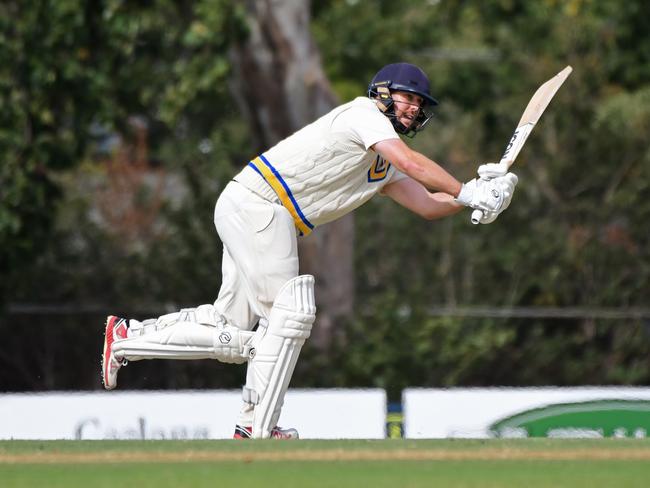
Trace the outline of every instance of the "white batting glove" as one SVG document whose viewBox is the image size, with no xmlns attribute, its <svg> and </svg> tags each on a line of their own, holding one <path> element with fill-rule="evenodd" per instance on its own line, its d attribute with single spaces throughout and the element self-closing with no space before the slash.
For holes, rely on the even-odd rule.
<svg viewBox="0 0 650 488">
<path fill-rule="evenodd" d="M 503 205 L 499 212 L 500 213 L 507 209 L 511 202 L 514 192 L 516 186 L 518 182 L 518 178 L 516 174 L 512 173 L 507 173 L 505 176 L 496 178 L 494 179 L 500 182 L 504 197 Z"/>
<path fill-rule="evenodd" d="M 505 177 L 490 180 L 478 179 L 474 179 L 462 185 L 461 191 L 456 199 L 456 201 L 463 205 L 486 212 L 499 212 L 503 206 L 504 201 L 503 182 Z M 513 185 L 513 190 L 516 183 L 516 179 Z"/>
<path fill-rule="evenodd" d="M 489 163 L 480 165 L 477 172 L 480 178 L 487 180 L 492 179 L 497 177 L 501 177 L 505 176 L 508 172 L 508 168 L 507 164 L 503 163 Z"/>
<path fill-rule="evenodd" d="M 472 215 L 473 223 L 488 224 L 494 222 L 499 215 L 508 208 L 511 202 L 518 179 L 518 177 L 513 173 L 508 173 L 504 176 L 496 177 L 493 181 L 497 182 L 501 189 L 503 196 L 503 202 L 501 208 L 496 211 L 486 211 L 484 210 L 476 212 Z"/>
</svg>

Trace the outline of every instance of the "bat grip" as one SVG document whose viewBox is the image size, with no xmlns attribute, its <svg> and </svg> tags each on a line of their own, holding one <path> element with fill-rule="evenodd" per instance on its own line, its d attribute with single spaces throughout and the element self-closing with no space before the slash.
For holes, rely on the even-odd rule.
<svg viewBox="0 0 650 488">
<path fill-rule="evenodd" d="M 483 211 L 479 209 L 474 209 L 472 212 L 471 216 L 471 220 L 472 224 L 477 225 L 480 221 L 483 216 Z"/>
</svg>

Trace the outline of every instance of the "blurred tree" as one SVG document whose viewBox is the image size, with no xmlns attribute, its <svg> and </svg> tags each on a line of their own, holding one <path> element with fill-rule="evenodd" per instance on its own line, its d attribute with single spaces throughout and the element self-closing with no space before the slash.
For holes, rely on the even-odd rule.
<svg viewBox="0 0 650 488">
<path fill-rule="evenodd" d="M 355 213 L 355 315 L 335 325 L 347 331 L 347 339 L 337 337 L 328 357 L 307 344 L 293 382 L 295 386 L 385 386 L 395 399 L 404 385 L 645 384 L 650 378 L 647 324 L 640 320 L 602 321 L 587 318 L 566 320 L 437 318 L 428 313 L 433 305 L 645 307 L 650 289 L 649 207 L 648 96 L 647 2 L 485 0 L 481 2 L 414 0 L 407 2 L 329 0 L 312 4 L 311 32 L 322 55 L 324 73 L 342 102 L 363 93 L 371 76 L 385 63 L 406 59 L 422 66 L 432 79 L 434 95 L 442 101 L 437 118 L 412 143 L 464 180 L 473 177 L 477 163 L 498 159 L 534 89 L 568 63 L 575 69 L 533 132 L 515 166 L 521 181 L 513 204 L 494 225 L 470 226 L 466 213 L 440 222 L 424 222 L 383 198 L 374 199 Z M 173 297 L 179 306 L 213 299 L 218 285 L 219 246 L 210 228 L 212 207 L 220 185 L 258 150 L 332 103 L 323 72 L 306 53 L 312 53 L 305 6 L 289 5 L 301 14 L 278 18 L 267 2 L 203 1 L 5 2 L 0 6 L 2 110 L 0 114 L 2 286 L 13 298 L 88 303 L 100 297 L 130 310 Z M 167 226 L 161 234 L 150 232 L 144 246 L 110 234 L 90 217 L 78 180 L 95 192 L 105 175 L 86 157 L 80 181 L 63 170 L 106 144 L 105 134 L 118 134 L 127 148 L 136 142 L 127 121 L 133 115 L 146 122 L 149 164 L 180 176 L 189 190 L 183 205 L 161 204 L 159 211 Z M 9 345 L 1 354 L 0 385 L 39 387 L 99 386 L 93 368 L 100 345 L 96 316 L 55 318 L 76 350 L 57 344 L 55 332 L 23 315 L 9 331 L 6 320 L 0 325 Z M 127 380 L 135 387 L 239 385 L 239 373 L 225 373 L 210 363 L 214 376 L 198 374 L 199 366 L 152 362 L 136 366 L 142 374 Z M 255 98 L 268 92 L 258 89 L 245 92 L 248 116 L 264 113 L 250 108 L 268 107 L 277 117 L 257 121 L 250 136 L 228 86 L 231 62 L 247 72 L 253 69 L 279 97 Z M 300 105 L 281 104 L 289 78 L 286 35 L 294 27 L 305 44 L 295 60 L 320 94 L 312 106 L 306 93 L 298 92 Z M 21 357 L 5 352 L 19 347 L 34 329 L 44 345 Z M 66 188 L 65 203 L 52 234 L 52 221 L 57 182 Z M 52 372 L 57 357 L 71 357 L 86 375 L 79 378 L 79 368 Z M 283 79 L 262 78 L 273 73 L 259 58 L 266 55 Z M 227 55 L 232 41 L 238 40 L 240 58 L 234 61 Z M 239 75 L 239 88 L 254 88 Z"/>
<path fill-rule="evenodd" d="M 370 60 L 379 66 L 386 60 L 403 59 L 419 64 L 431 75 L 434 93 L 441 101 L 439 116 L 413 143 L 462 178 L 470 178 L 478 162 L 497 160 L 534 89 L 568 63 L 575 70 L 536 128 L 514 167 L 521 180 L 513 205 L 494 225 L 478 228 L 469 226 L 465 215 L 435 223 L 422 222 L 379 198 L 357 211 L 357 233 L 371 237 L 358 241 L 356 257 L 358 304 L 369 304 L 351 325 L 354 334 L 336 362 L 344 365 L 346 378 L 363 384 L 390 385 L 394 395 L 403 381 L 422 385 L 636 383 L 650 379 L 644 325 L 641 321 L 601 322 L 585 319 L 558 321 L 509 321 L 496 326 L 493 320 L 426 319 L 427 304 L 526 305 L 612 307 L 644 306 L 650 285 L 647 222 L 648 191 L 645 92 L 650 80 L 644 70 L 646 2 L 634 1 L 619 10 L 614 2 L 490 1 L 477 3 L 413 1 L 402 5 L 377 0 L 372 2 L 332 1 L 317 10 L 315 29 L 334 88 L 348 94 L 359 72 L 371 73 Z M 412 354 L 384 352 L 384 341 L 400 345 Z"/>
<path fill-rule="evenodd" d="M 226 0 L 205 0 L 188 4 L 164 0 L 152 2 L 85 2 L 78 0 L 47 1 L 35 0 L 24 2 L 8 1 L 0 5 L 0 27 L 2 46 L 0 51 L 1 121 L 0 144 L 2 205 L 0 209 L 0 242 L 3 250 L 0 267 L 3 278 L 0 290 L 0 300 L 4 299 L 14 279 L 19 279 L 23 269 L 39 252 L 48 238 L 57 206 L 56 173 L 80 163 L 97 132 L 130 135 L 127 123 L 130 115 L 137 114 L 151 128 L 149 134 L 154 147 L 152 158 L 172 157 L 177 154 L 158 142 L 170 138 L 189 146 L 209 137 L 211 132 L 229 115 L 227 88 L 228 65 L 226 51 L 230 40 L 243 32 L 237 18 L 237 6 Z M 215 113 L 216 106 L 226 109 Z"/>
<path fill-rule="evenodd" d="M 231 40 L 246 33 L 237 2 L 205 0 L 189 3 L 160 0 L 152 2 L 88 2 L 65 0 L 2 3 L 0 84 L 3 88 L 1 146 L 2 150 L 0 232 L 2 244 L 2 299 L 45 304 L 78 304 L 79 315 L 1 317 L 0 328 L 18 342 L 10 355 L 0 355 L 4 366 L 0 379 L 1 389 L 71 388 L 76 383 L 99 388 L 95 367 L 101 340 L 101 318 L 82 312 L 98 302 L 114 303 L 117 311 L 160 313 L 167 310 L 149 310 L 148 303 L 175 300 L 182 305 L 212 301 L 219 286 L 220 250 L 212 225 L 212 211 L 219 188 L 248 156 L 241 121 L 228 89 L 229 65 L 226 54 Z M 148 196 L 146 180 L 157 173 L 175 174 L 186 194 L 180 207 L 167 197 L 179 190 L 165 187 L 165 202 L 158 201 L 162 189 L 155 185 Z M 119 168 L 133 194 L 112 193 L 113 201 L 104 201 L 105 216 L 100 220 L 92 195 L 105 195 L 113 175 L 109 168 Z M 151 387 L 179 384 L 196 365 L 179 365 L 175 374 L 157 375 L 149 384 L 141 375 L 134 378 L 133 386 L 141 382 Z M 52 347 L 48 326 L 77 332 L 73 340 Z M 133 232 L 133 215 L 152 202 L 145 220 L 151 232 Z M 56 227 L 52 227 L 59 200 L 55 199 L 57 188 L 65 188 L 65 206 L 61 205 Z M 64 368 L 62 357 L 75 358 L 77 374 Z M 108 218 L 125 205 L 132 207 L 116 218 Z M 74 345 L 82 355 L 64 352 Z M 55 356 L 60 360 L 58 369 L 51 368 Z M 157 230 L 161 217 L 168 224 Z"/>
<path fill-rule="evenodd" d="M 322 68 L 319 53 L 310 33 L 310 2 L 271 2 L 267 0 L 246 1 L 249 17 L 250 35 L 245 41 L 234 44 L 231 58 L 236 77 L 233 87 L 250 127 L 259 153 L 331 110 L 337 102 Z M 349 215 L 318 229 L 313 235 L 299 239 L 300 273 L 316 275 L 316 293 L 319 312 L 310 342 L 323 351 L 330 346 L 332 334 L 337 331 L 337 322 L 351 315 L 354 301 L 354 265 L 353 261 L 354 225 L 353 215 Z"/>
<path fill-rule="evenodd" d="M 95 61 L 87 47 L 91 32 L 87 21 L 92 22 L 76 2 L 29 2 L 7 1 L 0 4 L 0 84 L 2 96 L 0 100 L 0 189 L 1 198 L 0 215 L 0 274 L 3 278 L 0 285 L 0 303 L 11 285 L 13 276 L 39 251 L 47 238 L 54 214 L 55 202 L 59 194 L 52 180 L 52 172 L 72 166 L 82 156 L 83 146 L 82 141 L 96 112 L 104 109 L 103 104 L 92 104 L 92 111 L 85 110 L 94 93 L 102 89 L 102 80 L 97 80 L 87 68 L 94 65 Z"/>
</svg>

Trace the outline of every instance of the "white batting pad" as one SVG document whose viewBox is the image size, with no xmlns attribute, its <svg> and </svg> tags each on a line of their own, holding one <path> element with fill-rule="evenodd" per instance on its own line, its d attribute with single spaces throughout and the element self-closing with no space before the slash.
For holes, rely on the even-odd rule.
<svg viewBox="0 0 650 488">
<path fill-rule="evenodd" d="M 282 287 L 275 300 L 269 319 L 268 330 L 261 340 L 249 365 L 248 383 L 244 390 L 244 400 L 255 405 L 253 420 L 253 438 L 268 438 L 277 423 L 287 389 L 303 344 L 310 335 L 315 316 L 314 278 L 310 275 L 302 275 L 290 280 Z"/>
<path fill-rule="evenodd" d="M 159 330 L 119 341 L 113 342 L 113 350 L 116 357 L 132 361 L 146 359 L 215 359 L 227 363 L 242 363 L 247 360 L 249 351 L 248 345 L 254 333 L 241 330 L 228 324 L 220 323 L 215 326 L 189 322 L 177 322 Z"/>
</svg>

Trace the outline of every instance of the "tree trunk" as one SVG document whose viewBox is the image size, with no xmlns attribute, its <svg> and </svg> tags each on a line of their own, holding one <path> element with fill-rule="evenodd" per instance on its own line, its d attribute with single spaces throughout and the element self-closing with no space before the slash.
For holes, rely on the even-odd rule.
<svg viewBox="0 0 650 488">
<path fill-rule="evenodd" d="M 258 154 L 333 108 L 338 103 L 322 68 L 320 55 L 310 33 L 310 3 L 294 0 L 247 0 L 246 4 L 250 34 L 246 41 L 234 46 L 231 54 L 234 73 L 233 90 L 249 123 Z M 353 257 L 354 223 L 352 214 L 316 230 L 312 235 L 299 239 L 299 248 L 301 273 L 315 274 L 318 315 L 312 338 L 313 343 L 320 349 L 327 349 L 331 343 L 337 318 L 350 315 L 353 305 L 354 280 Z"/>
</svg>

